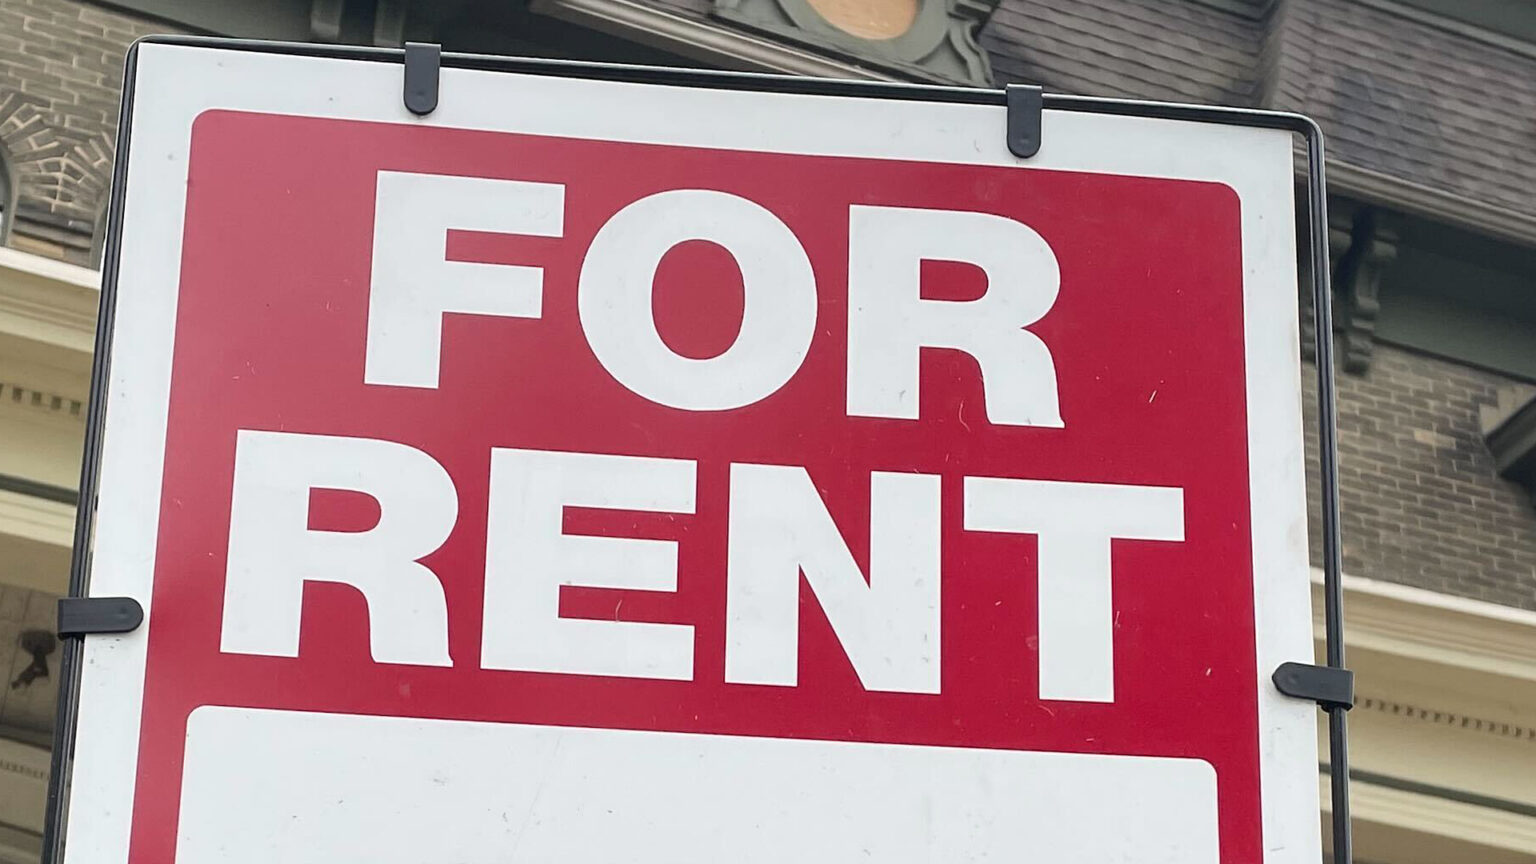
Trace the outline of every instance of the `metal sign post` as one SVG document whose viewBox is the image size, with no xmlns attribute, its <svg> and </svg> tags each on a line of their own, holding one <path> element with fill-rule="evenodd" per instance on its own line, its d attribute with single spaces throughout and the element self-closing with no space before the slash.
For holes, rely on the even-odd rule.
<svg viewBox="0 0 1536 864">
<path fill-rule="evenodd" d="M 400 50 L 155 37 L 134 46 L 125 83 L 71 592 L 59 609 L 65 649 L 44 859 L 55 864 L 251 864 L 297 856 L 611 861 L 816 860 L 1047 856 L 1067 864 L 1134 855 L 1146 864 L 1317 861 L 1314 702 L 1329 713 L 1334 861 L 1351 861 L 1345 716 L 1354 699 L 1343 651 L 1332 334 L 1322 133 L 1299 114 L 1062 96 L 1019 85 L 993 91 L 449 54 L 414 42 Z M 1328 662 L 1312 664 L 1293 237 L 1292 135 L 1307 141 L 1306 228 L 1316 345 Z"/>
</svg>

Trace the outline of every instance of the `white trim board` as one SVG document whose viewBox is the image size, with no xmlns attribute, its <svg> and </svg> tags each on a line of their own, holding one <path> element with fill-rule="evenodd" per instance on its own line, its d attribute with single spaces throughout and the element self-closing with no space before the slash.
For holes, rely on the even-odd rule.
<svg viewBox="0 0 1536 864">
<path fill-rule="evenodd" d="M 1346 644 L 1420 661 L 1471 670 L 1536 683 L 1536 612 L 1529 611 L 1392 583 L 1348 575 L 1344 576 Z M 1315 633 L 1322 638 L 1322 571 L 1313 569 Z"/>
</svg>

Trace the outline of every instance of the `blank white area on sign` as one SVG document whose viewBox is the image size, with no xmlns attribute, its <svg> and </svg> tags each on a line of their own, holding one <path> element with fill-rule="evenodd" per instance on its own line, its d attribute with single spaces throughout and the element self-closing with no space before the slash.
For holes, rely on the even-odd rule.
<svg viewBox="0 0 1536 864">
<path fill-rule="evenodd" d="M 1209 763 L 1194 759 L 1051 753 L 575 728 L 212 707 L 202 707 L 189 720 L 176 864 L 334 864 L 343 860 L 384 864 L 600 864 L 773 864 L 1037 861 L 1055 864 L 1218 864 L 1216 776 Z"/>
</svg>

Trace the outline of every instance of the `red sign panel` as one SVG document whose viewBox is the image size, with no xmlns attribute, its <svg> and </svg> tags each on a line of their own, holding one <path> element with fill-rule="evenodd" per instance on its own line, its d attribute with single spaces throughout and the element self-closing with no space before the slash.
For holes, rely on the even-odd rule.
<svg viewBox="0 0 1536 864">
<path fill-rule="evenodd" d="M 1211 183 L 718 151 L 230 113 L 205 114 L 194 131 L 149 661 L 138 804 L 146 817 L 176 806 L 187 715 L 204 705 L 797 738 L 1201 758 L 1217 768 L 1224 860 L 1257 860 L 1258 761 L 1252 625 L 1251 590 L 1238 204 L 1230 189 Z M 377 663 L 370 654 L 369 609 L 356 587 L 306 582 L 296 658 L 220 651 L 237 439 L 242 430 L 394 441 L 428 454 L 452 477 L 458 516 L 448 540 L 422 559 L 446 595 L 448 664 Z M 711 189 L 760 205 L 790 229 L 816 274 L 816 328 L 802 366 L 774 393 L 735 410 L 693 411 L 657 404 L 628 389 L 593 355 L 579 318 L 578 283 L 592 239 L 627 206 L 650 196 L 686 189 Z M 960 350 L 921 348 L 917 419 L 848 416 L 850 208 L 861 206 L 995 214 L 1030 226 L 1060 264 L 1060 295 L 1031 331 L 1052 350 L 1062 427 L 994 425 L 978 360 Z M 936 692 L 873 692 L 865 686 L 807 582 L 795 578 L 799 646 L 793 686 L 730 683 L 726 677 L 728 578 L 732 509 L 778 493 L 778 483 L 735 491 L 745 466 L 782 466 L 809 480 L 861 573 L 870 574 L 871 474 L 933 478 L 941 592 Z M 522 623 L 486 613 L 487 543 L 515 528 L 486 521 L 495 448 L 671 458 L 697 466 L 693 512 L 570 506 L 559 526 L 568 535 L 665 540 L 676 544 L 675 590 L 640 591 L 571 586 L 558 593 L 561 618 L 690 626 L 687 679 L 648 678 L 484 668 L 482 647 Z M 565 189 L 562 236 L 538 237 L 449 228 L 445 260 L 541 269 L 545 292 L 538 317 L 444 316 L 439 381 L 434 389 L 364 383 L 378 172 L 555 183 Z M 1037 535 L 966 530 L 965 483 L 972 476 L 1183 489 L 1183 542 L 1113 541 L 1113 702 L 1042 699 Z M 772 284 L 747 301 L 740 269 L 724 245 L 693 239 L 668 250 L 656 271 L 651 308 L 659 337 L 679 356 L 704 361 L 729 351 L 742 325 L 744 303 L 777 303 Z M 357 490 L 317 489 L 308 496 L 307 531 L 361 532 L 379 525 L 381 503 Z M 921 297 L 930 302 L 972 303 L 989 291 L 985 272 L 970 262 L 922 261 Z M 133 842 L 142 860 L 171 860 L 172 819 L 145 819 Z M 1191 705 L 1222 706 L 1217 724 Z"/>
</svg>

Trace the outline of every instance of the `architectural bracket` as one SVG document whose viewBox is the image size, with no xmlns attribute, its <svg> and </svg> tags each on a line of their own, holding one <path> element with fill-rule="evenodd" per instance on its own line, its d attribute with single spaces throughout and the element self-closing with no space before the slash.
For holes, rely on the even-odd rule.
<svg viewBox="0 0 1536 864">
<path fill-rule="evenodd" d="M 1373 208 L 1359 210 L 1347 226 L 1330 226 L 1330 242 L 1335 263 L 1333 276 L 1335 329 L 1340 337 L 1342 366 L 1346 372 L 1361 374 L 1367 371 L 1373 353 L 1376 322 L 1380 309 L 1379 291 L 1382 274 L 1397 258 L 1397 237 L 1395 230 L 1385 224 Z"/>
</svg>

